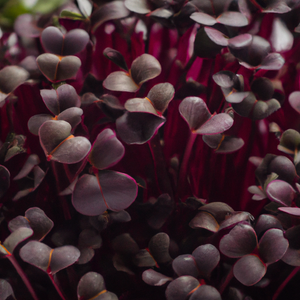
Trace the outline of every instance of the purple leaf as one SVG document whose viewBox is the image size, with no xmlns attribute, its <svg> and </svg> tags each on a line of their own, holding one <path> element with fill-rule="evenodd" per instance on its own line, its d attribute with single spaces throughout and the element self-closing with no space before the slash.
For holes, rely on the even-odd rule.
<svg viewBox="0 0 300 300">
<path fill-rule="evenodd" d="M 251 286 L 255 284 L 261 280 L 265 274 L 267 270 L 267 267 L 258 257 L 254 255 L 245 255 L 236 262 L 233 268 L 233 273 L 236 279 L 240 281 L 243 284 L 247 286 Z"/>
<path fill-rule="evenodd" d="M 274 216 L 265 214 L 261 214 L 263 215 L 260 215 L 257 221 L 255 226 L 255 230 L 258 236 L 259 236 L 263 233 L 269 229 L 276 228 L 283 230 L 281 229 L 283 229 L 281 224 L 279 220 Z"/>
<path fill-rule="evenodd" d="M 10 185 L 10 173 L 7 168 L 1 165 L 0 166 L 0 178 L 1 182 L 0 187 L 0 199 L 3 196 L 9 187 Z"/>
<path fill-rule="evenodd" d="M 80 248 L 87 247 L 94 249 L 96 249 L 100 248 L 102 244 L 102 240 L 101 237 L 96 230 L 90 229 L 84 229 L 79 235 L 78 241 L 78 245 Z"/>
<path fill-rule="evenodd" d="M 295 191 L 290 184 L 284 181 L 280 180 L 273 180 L 267 185 L 266 189 L 266 193 L 269 199 L 273 201 L 277 202 L 285 206 L 291 206 L 291 204 L 295 196 Z"/>
<path fill-rule="evenodd" d="M 136 84 L 140 86 L 143 82 L 147 81 L 156 77 L 161 73 L 161 66 L 158 60 L 153 56 L 149 54 L 142 54 L 142 55 L 138 57 L 132 62 L 131 69 L 131 76 L 133 80 Z"/>
<path fill-rule="evenodd" d="M 138 253 L 139 252 L 139 248 L 137 244 L 132 237 L 127 233 L 125 233 L 118 236 L 112 240 L 112 247 L 114 251 L 124 255 L 134 255 Z"/>
<path fill-rule="evenodd" d="M 201 211 L 205 211 L 209 213 L 215 217 L 218 223 L 219 222 L 220 222 L 227 218 L 231 215 L 234 211 L 229 205 L 223 202 L 214 202 L 203 205 L 198 209 Z"/>
<path fill-rule="evenodd" d="M 170 240 L 169 236 L 165 233 L 164 232 L 160 232 L 153 236 L 149 242 L 148 246 L 152 256 L 153 256 L 157 263 L 161 264 L 159 263 L 165 264 L 171 261 L 173 259 L 170 257 L 169 250 Z"/>
<path fill-rule="evenodd" d="M 76 210 L 81 213 L 86 215 L 93 216 L 102 214 L 108 209 L 115 211 L 120 211 L 130 206 L 135 199 L 137 194 L 137 186 L 135 181 L 129 176 L 122 173 L 111 171 L 103 171 L 98 174 L 99 181 L 95 176 L 85 174 L 81 177 L 76 184 L 73 194 L 73 204 Z"/>
<path fill-rule="evenodd" d="M 53 54 L 48 53 L 44 53 L 37 57 L 37 63 L 40 70 L 43 74 L 48 79 L 52 82 L 63 81 L 75 77 L 81 65 L 81 61 L 78 57 L 74 56 L 66 56 L 61 58 Z"/>
<path fill-rule="evenodd" d="M 3 243 L 3 246 L 11 253 L 13 252 L 15 248 L 18 244 L 26 239 L 31 236 L 32 236 L 33 232 L 33 230 L 29 228 L 18 228 L 17 230 L 13 232 L 7 237 Z M 1 248 L 1 244 L 0 246 Z"/>
<path fill-rule="evenodd" d="M 192 252 L 192 255 L 195 259 L 196 263 L 197 263 L 200 274 L 206 278 L 208 278 L 213 270 L 214 270 L 219 263 L 220 259 L 220 254 L 218 250 L 214 245 L 210 244 L 206 244 L 198 247 Z"/>
<path fill-rule="evenodd" d="M 226 235 L 220 240 L 220 246 L 219 244 L 220 251 L 224 254 L 229 257 L 235 258 L 243 256 L 250 253 L 254 250 L 257 245 L 257 238 L 254 230 L 251 226 L 243 224 L 238 224 Z"/>
<path fill-rule="evenodd" d="M 275 262 L 281 259 L 287 250 L 289 245 L 288 240 L 284 238 L 283 233 L 283 231 L 279 229 L 268 229 L 262 237 L 259 242 L 259 252 L 261 257 L 265 263 L 270 264 Z"/>
<path fill-rule="evenodd" d="M 89 272 L 82 276 L 78 284 L 77 291 L 77 293 L 78 299 L 83 300 L 88 300 L 97 297 L 97 295 L 105 290 L 106 290 L 104 279 L 99 273 L 93 272 Z"/>
<path fill-rule="evenodd" d="M 0 91 L 5 94 L 8 94 L 14 90 L 21 84 L 26 81 L 29 77 L 29 73 L 23 68 L 18 66 L 6 66 L 0 70 Z"/>
<path fill-rule="evenodd" d="M 246 212 L 237 212 L 230 216 L 222 222 L 221 222 L 219 230 L 232 228 L 232 227 L 238 223 L 246 223 L 250 224 L 250 222 L 254 220 L 254 218 L 250 213 Z"/>
<path fill-rule="evenodd" d="M 208 285 L 204 284 L 206 285 L 202 285 L 194 291 L 189 299 L 192 300 L 222 300 L 221 296 L 217 289 L 212 286 Z"/>
<path fill-rule="evenodd" d="M 230 118 L 230 115 L 226 113 L 221 113 L 219 114 L 213 115 L 212 117 L 203 124 L 202 124 L 200 128 L 196 129 L 195 133 L 200 134 L 208 135 L 217 134 L 221 133 L 227 130 L 233 125 L 233 120 L 231 116 Z"/>
<path fill-rule="evenodd" d="M 41 40 L 44 47 L 47 51 L 57 55 L 65 56 L 69 55 L 73 55 L 83 50 L 86 46 L 89 41 L 89 36 L 87 32 L 81 29 L 74 29 L 68 32 L 64 36 L 62 33 L 57 27 L 50 26 L 43 30 L 41 36 Z"/>
<path fill-rule="evenodd" d="M 88 153 L 91 147 L 90 142 L 86 138 L 82 137 L 75 137 L 70 134 L 71 129 L 71 125 L 64 121 L 59 121 L 51 120 L 46 122 L 40 127 L 39 132 L 40 142 L 43 149 L 48 159 L 51 159 L 63 163 L 72 164 L 81 161 Z M 76 151 L 72 150 L 76 149 Z"/>
<path fill-rule="evenodd" d="M 244 143 L 243 139 L 235 137 L 229 136 L 225 136 L 218 148 L 216 149 L 216 153 L 224 154 L 225 153 L 231 153 L 236 151 L 243 147 Z"/>
<path fill-rule="evenodd" d="M 91 17 L 92 25 L 92 31 L 95 32 L 97 28 L 103 24 L 105 22 L 111 20 L 119 19 L 127 17 L 130 13 L 130 12 L 125 6 L 123 1 L 114 1 L 107 3 L 98 7 L 93 13 Z"/>
<path fill-rule="evenodd" d="M 63 120 L 67 122 L 71 125 L 72 129 L 73 130 L 81 121 L 81 117 L 83 113 L 83 111 L 81 108 L 75 107 L 70 107 L 62 112 L 57 116 L 57 120 Z"/>
<path fill-rule="evenodd" d="M 49 263 L 50 254 L 52 250 L 50 247 L 42 243 L 35 241 L 31 241 L 21 248 L 20 252 L 20 256 L 24 261 L 37 267 L 46 272 L 47 272 Z"/>
<path fill-rule="evenodd" d="M 78 260 L 80 256 L 80 252 L 76 247 L 72 246 L 64 246 L 56 248 L 55 248 L 50 259 L 51 259 L 50 264 L 50 268 L 49 273 L 50 271 L 53 275 L 54 274 L 63 269 L 73 264 Z"/>
<path fill-rule="evenodd" d="M 148 100 L 149 98 L 156 111 L 158 111 L 162 114 L 167 108 L 170 101 L 173 99 L 175 91 L 174 86 L 169 83 L 159 83 L 161 84 L 157 84 L 153 87 L 152 87 L 147 96 Z"/>
<path fill-rule="evenodd" d="M 108 77 L 103 81 L 103 85 L 106 89 L 114 91 L 132 92 L 136 92 L 140 87 L 139 85 L 135 83 L 133 79 L 130 76 L 130 75 L 122 71 L 117 71 L 108 75 Z"/>
<path fill-rule="evenodd" d="M 217 17 L 217 22 L 226 25 L 236 27 L 241 27 L 245 26 L 249 24 L 248 20 L 242 13 L 234 11 L 226 11 Z"/>
<path fill-rule="evenodd" d="M 105 129 L 98 135 L 92 147 L 92 149 L 89 155 L 89 159 L 92 165 L 97 168 L 101 170 L 106 169 L 114 165 L 121 160 L 124 155 L 125 150 L 123 145 L 121 143 L 117 138 L 114 132 L 110 129 Z"/>
<path fill-rule="evenodd" d="M 163 124 L 166 121 L 165 118 L 149 113 L 143 112 L 126 112 L 124 115 L 117 119 L 116 124 L 117 133 L 124 142 L 128 144 L 142 144 L 146 142 L 151 139 L 156 132 Z"/>
<path fill-rule="evenodd" d="M 48 114 L 37 114 L 39 115 L 35 115 L 30 118 L 27 125 L 29 130 L 32 134 L 37 135 L 39 134 L 39 128 L 47 121 L 55 119 L 50 115 Z"/>
<path fill-rule="evenodd" d="M 221 32 L 213 28 L 207 27 L 204 28 L 204 29 L 207 35 L 215 44 L 226 47 L 228 45 L 228 41 L 229 41 L 228 37 L 226 36 Z"/>
<path fill-rule="evenodd" d="M 300 115 L 300 93 L 299 91 L 295 91 L 291 93 L 288 100 L 289 100 L 289 102 L 293 109 L 295 109 Z"/>
<path fill-rule="evenodd" d="M 6 280 L 2 279 L 0 279 L 0 298 L 1 300 L 5 300 L 9 298 L 10 299 L 15 299 L 15 298 L 12 287 L 11 286 Z"/>
<path fill-rule="evenodd" d="M 155 267 L 157 264 L 155 260 L 151 254 L 145 249 L 141 249 L 143 250 L 139 250 L 139 252 L 135 255 L 133 259 L 133 263 L 138 267 Z"/>
<path fill-rule="evenodd" d="M 94 249 L 90 248 L 81 248 L 79 249 L 80 251 L 80 256 L 77 262 L 77 264 L 85 264 L 91 261 L 95 254 L 95 253 Z"/>
<path fill-rule="evenodd" d="M 107 47 L 108 48 L 105 48 L 103 52 L 104 56 L 111 60 L 113 62 L 125 71 L 127 72 L 129 71 L 127 65 L 123 56 L 120 52 L 111 48 Z"/>
<path fill-rule="evenodd" d="M 50 111 L 55 115 L 57 115 L 63 111 L 69 108 L 74 107 L 80 107 L 80 101 L 78 96 L 74 87 L 68 84 L 63 84 L 56 89 L 48 90 L 44 89 L 40 91 L 42 97 L 45 104 Z"/>
<path fill-rule="evenodd" d="M 282 52 L 287 51 L 291 49 L 293 45 L 294 39 L 293 35 L 282 20 L 280 18 L 276 18 L 273 20 L 272 31 L 270 38 L 271 43 L 273 48 L 275 52 Z"/>
<path fill-rule="evenodd" d="M 211 115 L 208 109 L 206 104 L 201 98 L 195 97 L 187 97 L 180 103 L 179 107 L 179 111 L 182 116 L 186 121 L 188 123 L 191 130 L 194 131 L 201 127 L 205 122 L 211 118 Z"/>
<path fill-rule="evenodd" d="M 146 14 L 150 12 L 151 12 L 151 7 L 148 2 L 147 0 L 125 0 L 124 5 L 125 3 L 126 8 L 133 12 L 140 14 Z"/>
<path fill-rule="evenodd" d="M 19 173 L 15 176 L 13 180 L 18 180 L 25 177 L 26 176 L 31 172 L 34 167 L 40 163 L 40 159 L 39 159 L 38 155 L 35 154 L 31 154 L 27 159 L 25 163 Z"/>
<path fill-rule="evenodd" d="M 172 267 L 175 272 L 178 276 L 188 275 L 192 276 L 196 278 L 199 276 L 199 273 L 197 265 L 195 259 L 192 255 L 188 254 L 183 254 L 185 255 L 180 255 L 175 258 L 172 263 Z"/>
<path fill-rule="evenodd" d="M 241 103 L 245 98 L 249 96 L 250 92 L 233 92 L 235 93 L 230 93 L 230 94 L 226 96 L 226 101 L 230 103 Z"/>
<path fill-rule="evenodd" d="M 290 215 L 299 217 L 300 215 L 300 208 L 298 207 L 279 207 L 278 210 L 279 210 L 286 213 Z"/>
<path fill-rule="evenodd" d="M 153 105 L 150 99 L 146 98 L 134 98 L 126 101 L 125 105 L 124 105 L 127 110 L 131 112 L 145 112 L 153 114 L 158 115 L 156 110 Z"/>
<path fill-rule="evenodd" d="M 17 17 L 14 23 L 14 29 L 17 34 L 24 37 L 34 38 L 40 36 L 42 29 L 43 28 L 39 28 L 36 24 L 35 16 L 34 16 L 30 14 L 22 14 Z"/>
<path fill-rule="evenodd" d="M 53 26 L 50 26 L 43 30 L 43 31 L 41 35 L 41 41 L 43 45 L 47 52 L 54 53 L 52 54 L 62 55 L 62 51 L 63 47 L 64 37 L 62 33 L 58 28 Z"/>
<path fill-rule="evenodd" d="M 197 279 L 191 276 L 181 276 L 172 281 L 167 287 L 165 294 L 167 300 L 180 300 L 187 299 L 191 292 L 199 286 L 199 283 Z"/>
<path fill-rule="evenodd" d="M 190 221 L 189 226 L 194 229 L 201 228 L 208 230 L 212 232 L 217 232 L 219 229 L 219 225 L 215 218 L 209 213 L 205 212 L 200 212 Z"/>
<path fill-rule="evenodd" d="M 278 70 L 282 68 L 285 62 L 284 58 L 278 53 L 270 53 L 264 58 L 259 67 L 260 69 L 267 70 Z"/>
<path fill-rule="evenodd" d="M 30 228 L 34 231 L 33 238 L 39 240 L 41 240 L 48 234 L 53 227 L 54 224 L 51 219 L 50 220 L 44 212 L 44 211 L 37 207 L 35 207 L 28 209 L 25 213 L 25 217 L 20 216 L 13 219 L 9 222 L 9 230 L 14 231 L 22 227 Z"/>
<path fill-rule="evenodd" d="M 196 22 L 204 25 L 211 26 L 217 23 L 216 19 L 210 15 L 207 14 L 203 12 L 195 12 L 191 14 L 190 18 Z"/>
<path fill-rule="evenodd" d="M 284 262 L 289 265 L 297 267 L 298 266 L 300 266 L 300 253 L 299 249 L 294 249 L 289 247 L 282 258 L 280 259 Z"/>
<path fill-rule="evenodd" d="M 166 276 L 160 273 L 159 273 L 152 269 L 148 269 L 143 272 L 142 277 L 143 281 L 149 285 L 154 286 L 161 286 L 168 282 L 168 281 L 172 281 L 172 278 Z"/>
</svg>

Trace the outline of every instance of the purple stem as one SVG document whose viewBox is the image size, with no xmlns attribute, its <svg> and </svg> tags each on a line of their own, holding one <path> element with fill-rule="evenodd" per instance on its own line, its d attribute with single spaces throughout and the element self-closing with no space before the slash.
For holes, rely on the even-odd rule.
<svg viewBox="0 0 300 300">
<path fill-rule="evenodd" d="M 23 270 L 18 263 L 13 255 L 6 256 L 10 261 L 23 281 L 31 295 L 34 300 L 38 300 L 38 298 L 32 286 Z"/>
<path fill-rule="evenodd" d="M 148 143 L 149 148 L 151 153 L 155 170 L 156 183 L 161 193 L 168 193 L 170 197 L 174 199 L 174 197 L 170 179 L 167 171 L 165 159 L 160 142 L 160 140 L 158 134 L 156 134 Z"/>
<path fill-rule="evenodd" d="M 283 281 L 274 294 L 272 300 L 276 300 L 282 291 L 288 283 L 298 272 L 300 268 L 300 266 L 296 267 L 295 267 L 293 271 L 289 274 L 287 278 Z"/>
<path fill-rule="evenodd" d="M 53 284 L 57 292 L 61 298 L 61 299 L 66 300 L 58 285 L 56 283 L 54 277 L 55 276 L 50 273 L 48 273 L 49 277 Z"/>
<path fill-rule="evenodd" d="M 197 137 L 197 134 L 191 132 L 189 139 L 186 146 L 182 162 L 180 168 L 179 178 L 178 185 L 180 185 L 182 188 L 187 179 L 189 168 L 189 164 L 190 158 L 192 151 L 193 146 L 195 141 Z"/>
<path fill-rule="evenodd" d="M 221 285 L 219 289 L 219 293 L 222 295 L 222 294 L 225 290 L 229 283 L 232 279 L 234 277 L 233 272 L 233 268 L 232 266 L 224 281 Z"/>
</svg>

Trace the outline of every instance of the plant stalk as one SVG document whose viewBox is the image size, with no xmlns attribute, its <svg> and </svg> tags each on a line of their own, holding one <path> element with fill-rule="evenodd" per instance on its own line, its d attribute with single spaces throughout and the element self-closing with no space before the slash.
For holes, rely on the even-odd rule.
<svg viewBox="0 0 300 300">
<path fill-rule="evenodd" d="M 57 292 L 61 298 L 61 299 L 66 300 L 58 285 L 56 283 L 54 279 L 54 276 L 50 273 L 48 273 L 49 277 L 53 284 Z"/>
<path fill-rule="evenodd" d="M 20 266 L 17 261 L 13 255 L 6 256 L 10 261 L 23 281 L 31 295 L 34 300 L 38 300 L 38 298 L 28 278 L 21 267 Z"/>
<path fill-rule="evenodd" d="M 300 266 L 296 267 L 295 267 L 293 271 L 289 274 L 287 278 L 283 281 L 274 294 L 272 300 L 276 300 L 282 291 L 291 279 L 297 274 L 300 269 Z"/>
<path fill-rule="evenodd" d="M 191 132 L 185 150 L 182 162 L 180 167 L 179 176 L 178 186 L 178 190 L 181 190 L 181 188 L 179 188 L 179 185 L 183 186 L 187 179 L 189 168 L 189 164 L 190 158 L 192 151 L 194 143 L 197 137 L 197 134 Z"/>
</svg>

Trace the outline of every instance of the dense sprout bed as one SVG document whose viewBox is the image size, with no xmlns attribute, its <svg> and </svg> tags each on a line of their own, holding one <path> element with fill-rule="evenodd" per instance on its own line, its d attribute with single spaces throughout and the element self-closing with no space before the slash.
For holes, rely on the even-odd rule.
<svg viewBox="0 0 300 300">
<path fill-rule="evenodd" d="M 1 2 L 0 29 L 0 223 L 0 299 L 87 300 L 251 300 L 299 299 L 300 239 L 300 90 L 299 82 L 300 44 L 300 0 L 129 0 L 101 1 L 78 0 L 70 1 L 9 1 Z"/>
</svg>

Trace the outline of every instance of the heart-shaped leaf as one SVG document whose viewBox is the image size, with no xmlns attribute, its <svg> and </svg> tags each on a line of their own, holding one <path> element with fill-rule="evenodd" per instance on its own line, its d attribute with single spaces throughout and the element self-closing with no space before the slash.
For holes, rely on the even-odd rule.
<svg viewBox="0 0 300 300">
<path fill-rule="evenodd" d="M 117 71 L 108 75 L 108 77 L 103 81 L 103 85 L 106 89 L 114 91 L 135 92 L 140 88 L 134 81 L 130 76 L 129 74 L 122 71 Z"/>
<path fill-rule="evenodd" d="M 57 115 L 63 111 L 69 108 L 74 107 L 80 107 L 80 101 L 78 96 L 74 87 L 68 84 L 63 84 L 56 89 L 48 90 L 44 89 L 40 91 L 41 96 L 45 104 L 50 111 L 55 115 Z"/>
<path fill-rule="evenodd" d="M 21 258 L 26 262 L 33 265 L 50 274 L 54 274 L 63 269 L 75 263 L 78 259 L 80 255 L 80 251 L 76 247 L 72 246 L 64 246 L 53 249 L 44 244 L 40 242 L 35 241 L 31 241 L 21 248 L 20 253 Z"/>
<path fill-rule="evenodd" d="M 220 240 L 220 251 L 224 254 L 229 257 L 235 258 L 243 256 L 250 253 L 254 250 L 257 245 L 257 239 L 256 234 L 254 230 L 251 226 L 244 224 L 238 224 L 226 235 Z"/>
<path fill-rule="evenodd" d="M 298 207 L 279 207 L 278 210 L 279 210 L 286 213 L 290 215 L 299 217 L 300 215 L 300 208 Z"/>
<path fill-rule="evenodd" d="M 101 171 L 98 175 L 98 179 L 92 175 L 83 175 L 76 184 L 73 194 L 72 201 L 75 208 L 80 213 L 91 216 L 99 215 L 103 213 L 108 209 L 115 211 L 120 211 L 130 206 L 135 199 L 137 194 L 137 186 L 135 181 L 128 175 L 122 173 L 111 171 Z"/>
<path fill-rule="evenodd" d="M 48 234 L 53 227 L 54 224 L 50 218 L 48 218 L 44 211 L 37 207 L 32 207 L 34 208 L 29 208 L 25 213 L 24 217 L 20 216 L 15 218 L 10 221 L 8 225 L 9 229 L 13 232 L 17 230 L 19 228 L 25 227 L 26 228 L 30 228 L 34 231 L 33 238 L 39 240 L 41 240 Z"/>
<path fill-rule="evenodd" d="M 150 11 L 151 13 L 151 6 L 149 5 L 149 1 L 145 0 L 125 0 L 125 5 L 130 11 L 135 12 L 141 14 L 148 14 Z"/>
<path fill-rule="evenodd" d="M 116 164 L 124 155 L 125 150 L 123 145 L 121 143 L 117 138 L 114 132 L 110 129 L 105 129 L 98 135 L 94 143 L 91 151 L 89 155 L 89 159 L 92 165 L 100 170 L 108 168 Z"/>
<path fill-rule="evenodd" d="M 274 216 L 265 214 L 261 214 L 263 215 L 260 215 L 257 221 L 255 226 L 255 230 L 258 236 L 267 231 L 268 229 L 277 228 L 282 230 L 283 229 L 281 224 L 279 220 Z"/>
<path fill-rule="evenodd" d="M 299 91 L 295 91 L 291 93 L 289 97 L 289 102 L 292 107 L 300 114 L 300 93 Z"/>
<path fill-rule="evenodd" d="M 41 40 L 44 47 L 47 51 L 57 55 L 65 56 L 69 55 L 73 55 L 83 50 L 86 46 L 89 40 L 89 35 L 85 30 L 79 29 L 74 29 L 68 32 L 64 36 L 58 28 L 53 26 L 50 26 L 43 30 L 41 36 Z"/>
<path fill-rule="evenodd" d="M 60 57 L 53 54 L 48 53 L 44 53 L 37 57 L 37 63 L 40 70 L 46 78 L 52 82 L 63 81 L 75 77 L 81 65 L 81 61 L 78 57 L 74 56 L 70 56 Z"/>
<path fill-rule="evenodd" d="M 39 132 L 40 142 L 43 149 L 48 159 L 54 160 L 63 163 L 72 164 L 81 161 L 88 153 L 91 147 L 90 142 L 86 138 L 82 137 L 75 137 L 70 134 L 71 129 L 71 125 L 64 121 L 59 121 L 51 120 L 46 122 L 40 127 Z M 72 150 L 76 149 L 76 151 Z"/>
<path fill-rule="evenodd" d="M 267 270 L 267 268 L 265 264 L 260 260 L 258 256 L 252 255 L 245 255 L 236 262 L 233 268 L 233 273 L 236 279 L 240 281 L 243 284 L 247 286 L 251 286 L 255 284 L 262 279 L 265 274 Z"/>
<path fill-rule="evenodd" d="M 249 24 L 248 20 L 242 13 L 235 11 L 226 11 L 217 17 L 217 22 L 226 25 L 236 27 L 241 27 L 245 26 Z"/>
<path fill-rule="evenodd" d="M 154 107 L 150 99 L 146 98 L 134 98 L 126 101 L 125 105 L 124 105 L 127 110 L 131 112 L 146 112 L 157 115 L 157 112 Z"/>
</svg>

